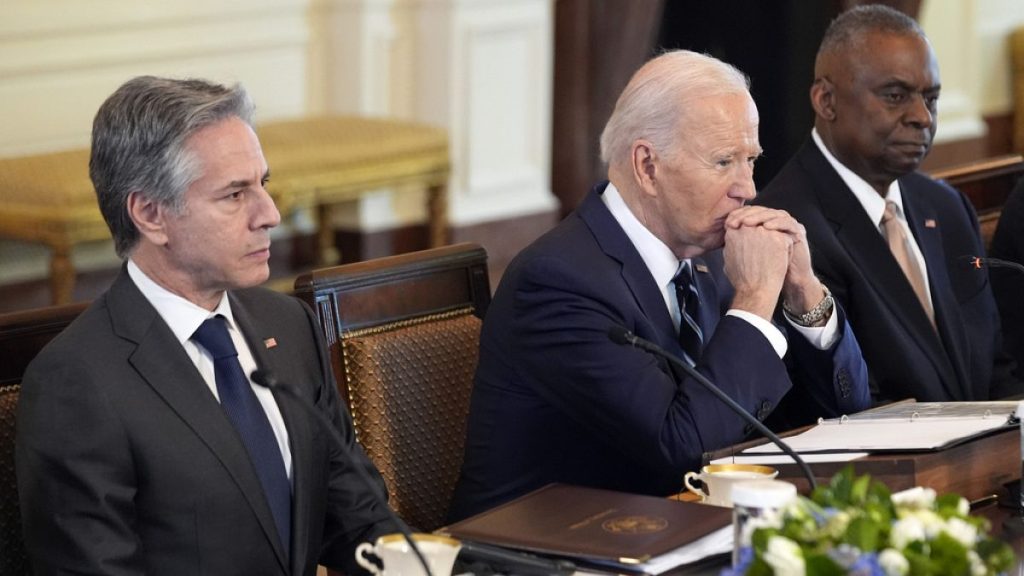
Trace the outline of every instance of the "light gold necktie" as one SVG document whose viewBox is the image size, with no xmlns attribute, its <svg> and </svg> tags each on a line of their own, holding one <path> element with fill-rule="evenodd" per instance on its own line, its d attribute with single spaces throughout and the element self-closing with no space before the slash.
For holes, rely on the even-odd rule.
<svg viewBox="0 0 1024 576">
<path fill-rule="evenodd" d="M 907 235 L 896 214 L 896 206 L 894 202 L 887 201 L 882 220 L 882 226 L 891 251 L 897 262 L 906 276 L 933 326 L 935 325 L 934 312 L 929 300 L 924 277 L 920 268 L 909 247 Z"/>
</svg>

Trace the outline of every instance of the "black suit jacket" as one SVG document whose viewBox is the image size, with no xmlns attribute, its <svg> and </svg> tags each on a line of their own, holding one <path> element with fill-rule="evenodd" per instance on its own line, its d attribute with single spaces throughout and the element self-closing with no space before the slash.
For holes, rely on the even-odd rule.
<svg viewBox="0 0 1024 576">
<path fill-rule="evenodd" d="M 992 268 L 990 272 L 995 297 L 1000 313 L 1004 339 L 1004 349 L 1016 362 L 1015 375 L 1020 379 L 1024 374 L 1024 297 L 1024 275 L 1021 271 L 1009 268 Z M 1017 263 L 1024 263 L 1024 177 L 1021 177 L 1003 207 L 997 227 L 993 236 L 989 253 L 993 257 Z"/>
<path fill-rule="evenodd" d="M 643 259 L 600 198 L 600 185 L 573 214 L 518 255 L 506 271 L 485 316 L 468 425 L 465 459 L 449 517 L 458 520 L 555 481 L 629 492 L 665 495 L 679 490 L 684 472 L 700 467 L 703 452 L 739 442 L 747 433 L 746 423 L 695 381 L 653 354 L 610 342 L 608 328 L 620 325 L 682 358 L 675 327 L 661 293 Z M 701 301 L 700 318 L 707 340 L 698 369 L 750 412 L 764 419 L 786 396 L 785 406 L 793 398 L 793 412 L 806 420 L 862 410 L 869 402 L 866 373 L 857 343 L 840 315 L 841 340 L 829 351 L 816 350 L 801 335 L 791 336 L 787 360 L 792 359 L 795 387 L 784 364 L 763 334 L 745 320 L 723 315 L 732 300 L 732 289 L 724 275 L 719 251 L 694 260 Z"/>
<path fill-rule="evenodd" d="M 871 380 L 872 393 L 877 400 L 895 400 L 913 396 L 920 401 L 987 400 L 1022 391 L 1021 384 L 1008 373 L 1013 364 L 1001 352 L 1000 325 L 987 273 L 970 267 L 970 256 L 984 254 L 977 218 L 968 200 L 955 189 L 915 172 L 899 178 L 906 218 L 926 261 L 937 326 L 935 331 L 878 228 L 812 140 L 808 140 L 759 196 L 755 203 L 786 210 L 806 227 L 815 269 L 843 306 L 864 353 Z"/>
<path fill-rule="evenodd" d="M 123 270 L 111 288 L 38 355 L 26 371 L 18 409 L 16 463 L 25 539 L 36 574 L 106 574 L 313 575 L 318 561 L 342 569 L 357 570 L 351 556 L 356 544 L 394 530 L 383 510 L 356 475 L 355 465 L 380 478 L 355 441 L 350 418 L 340 402 L 313 314 L 298 300 L 257 288 L 229 293 L 233 314 L 260 368 L 271 370 L 332 420 L 356 458 L 352 460 L 291 396 L 274 393 L 288 431 L 293 464 L 292 538 L 289 562 L 276 534 L 273 518 L 240 438 L 187 354 L 163 320 Z M 273 337 L 275 347 L 263 343 Z"/>
</svg>

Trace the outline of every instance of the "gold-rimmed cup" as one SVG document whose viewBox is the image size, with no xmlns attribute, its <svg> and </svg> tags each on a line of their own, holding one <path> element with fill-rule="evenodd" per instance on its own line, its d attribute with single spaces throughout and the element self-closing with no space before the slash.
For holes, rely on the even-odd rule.
<svg viewBox="0 0 1024 576">
<path fill-rule="evenodd" d="M 777 470 L 769 466 L 748 464 L 713 464 L 702 467 L 699 473 L 691 471 L 684 476 L 684 484 L 689 491 L 701 497 L 702 502 L 714 505 L 728 507 L 732 507 L 731 490 L 733 484 L 740 481 L 774 479 L 778 474 Z M 701 484 L 697 486 L 694 480 L 699 480 Z"/>
<path fill-rule="evenodd" d="M 355 556 L 358 564 L 376 576 L 426 576 L 420 561 L 401 533 L 382 535 L 372 544 L 365 542 L 356 547 Z M 433 576 L 450 576 L 461 545 L 459 541 L 449 537 L 433 534 L 415 533 L 413 538 L 430 567 Z M 366 554 L 372 554 L 378 558 L 383 565 L 383 570 L 368 558 Z"/>
</svg>

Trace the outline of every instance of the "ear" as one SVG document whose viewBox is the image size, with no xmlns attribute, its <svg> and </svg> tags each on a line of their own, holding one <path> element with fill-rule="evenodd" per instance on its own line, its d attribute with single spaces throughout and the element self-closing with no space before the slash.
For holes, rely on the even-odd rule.
<svg viewBox="0 0 1024 576">
<path fill-rule="evenodd" d="M 166 230 L 166 216 L 167 208 L 162 206 L 137 190 L 129 194 L 126 206 L 128 214 L 142 238 L 153 244 L 163 246 L 169 241 Z"/>
<path fill-rule="evenodd" d="M 820 77 L 815 80 L 810 89 L 810 97 L 812 106 L 817 116 L 823 120 L 830 122 L 834 121 L 836 117 L 835 102 L 835 86 L 826 77 Z"/>
<path fill-rule="evenodd" d="M 639 189 L 646 194 L 653 195 L 658 177 L 657 170 L 658 156 L 653 146 L 649 141 L 643 140 L 635 140 L 631 149 L 631 162 L 635 181 Z"/>
</svg>

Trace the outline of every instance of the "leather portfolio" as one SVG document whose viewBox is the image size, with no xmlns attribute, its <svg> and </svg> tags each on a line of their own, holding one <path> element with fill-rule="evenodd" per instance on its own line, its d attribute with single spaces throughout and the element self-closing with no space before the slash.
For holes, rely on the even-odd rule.
<svg viewBox="0 0 1024 576">
<path fill-rule="evenodd" d="M 563 556 L 585 561 L 626 565 L 639 564 L 695 541 L 731 522 L 731 509 L 670 499 L 560 484 L 551 484 L 510 502 L 440 530 L 457 538 L 481 542 L 544 554 Z"/>
</svg>

